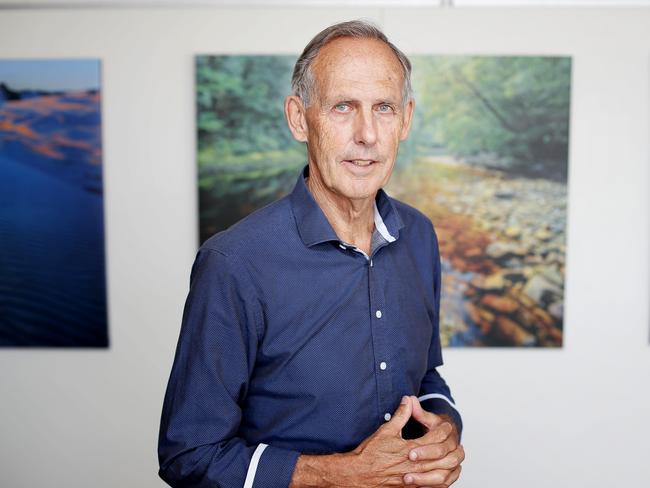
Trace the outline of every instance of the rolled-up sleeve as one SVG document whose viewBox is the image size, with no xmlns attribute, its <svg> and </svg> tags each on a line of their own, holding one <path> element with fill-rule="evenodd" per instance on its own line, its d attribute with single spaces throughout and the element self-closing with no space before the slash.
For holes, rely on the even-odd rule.
<svg viewBox="0 0 650 488">
<path fill-rule="evenodd" d="M 189 292 L 185 306 L 179 340 L 163 406 L 158 447 L 161 478 L 173 487 L 224 487 L 265 488 L 288 487 L 300 453 L 263 444 L 251 445 L 238 435 L 242 414 L 241 406 L 245 398 L 253 369 L 262 325 L 262 313 L 246 268 L 233 256 L 228 256 L 216 250 L 202 248 L 198 253 L 192 269 Z"/>
<path fill-rule="evenodd" d="M 422 381 L 418 397 L 424 409 L 435 414 L 447 414 L 452 418 L 457 427 L 460 436 L 463 428 L 462 419 L 448 386 L 436 369 L 443 364 L 440 340 L 439 320 L 440 314 L 441 278 L 441 265 L 437 238 L 434 231 L 433 245 L 434 253 L 434 264 L 433 268 L 434 278 L 434 318 L 432 339 L 429 352 L 427 373 Z"/>
</svg>

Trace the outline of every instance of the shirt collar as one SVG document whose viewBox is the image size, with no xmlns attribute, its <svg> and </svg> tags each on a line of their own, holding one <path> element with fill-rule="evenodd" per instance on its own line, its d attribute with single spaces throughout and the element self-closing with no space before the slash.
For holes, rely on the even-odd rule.
<svg viewBox="0 0 650 488">
<path fill-rule="evenodd" d="M 289 197 L 299 233 L 304 244 L 309 247 L 323 242 L 334 241 L 339 241 L 339 239 L 319 206 L 309 191 L 304 179 L 310 174 L 306 165 L 299 177 L 293 190 Z M 399 231 L 404 225 L 396 208 L 384 190 L 380 189 L 377 194 L 375 201 L 375 226 L 378 232 L 389 242 L 395 241 L 398 237 Z"/>
</svg>

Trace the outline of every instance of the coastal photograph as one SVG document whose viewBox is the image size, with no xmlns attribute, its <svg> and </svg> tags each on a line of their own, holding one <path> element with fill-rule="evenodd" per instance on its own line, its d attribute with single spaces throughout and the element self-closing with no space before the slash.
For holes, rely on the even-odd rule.
<svg viewBox="0 0 650 488">
<path fill-rule="evenodd" d="M 13 60 L 0 60 L 0 347 L 108 347 L 108 336 L 104 236 L 101 119 L 100 60 Z"/>
<path fill-rule="evenodd" d="M 571 82 L 571 57 L 514 56 L 413 56 L 413 84 L 416 107 L 410 138 L 401 145 L 395 170 L 386 190 L 388 194 L 418 208 L 433 221 L 439 239 L 443 270 L 440 329 L 443 345 L 451 347 L 561 347 L 563 342 L 568 168 Z M 288 193 L 306 159 L 305 147 L 292 139 L 283 116 L 283 101 L 290 88 L 290 78 L 295 56 L 212 56 L 196 57 L 196 84 L 200 242 L 255 210 Z"/>
</svg>

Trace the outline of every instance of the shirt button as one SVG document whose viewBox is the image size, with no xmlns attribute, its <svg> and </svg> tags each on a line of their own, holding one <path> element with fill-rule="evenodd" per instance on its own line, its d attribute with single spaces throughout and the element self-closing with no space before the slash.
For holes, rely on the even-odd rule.
<svg viewBox="0 0 650 488">
<path fill-rule="evenodd" d="M 385 362 L 381 362 L 380 365 L 379 364 L 381 370 L 385 370 L 387 367 L 387 363 Z"/>
<path fill-rule="evenodd" d="M 382 314 L 381 310 L 377 310 L 375 314 L 375 315 L 379 320 L 382 316 Z"/>
<path fill-rule="evenodd" d="M 391 418 L 392 417 L 390 413 L 385 413 L 384 417 L 385 421 L 389 421 Z"/>
</svg>

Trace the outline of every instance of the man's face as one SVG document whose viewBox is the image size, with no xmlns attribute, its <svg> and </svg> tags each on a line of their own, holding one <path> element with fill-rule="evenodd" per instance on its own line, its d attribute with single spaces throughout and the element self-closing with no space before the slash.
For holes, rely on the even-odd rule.
<svg viewBox="0 0 650 488">
<path fill-rule="evenodd" d="M 401 66 L 395 54 L 383 42 L 367 39 L 339 38 L 327 44 L 321 49 L 312 66 L 315 83 L 309 106 L 305 113 L 307 131 L 306 138 L 310 168 L 310 179 L 315 179 L 319 189 L 327 192 L 330 198 L 350 200 L 373 198 L 378 190 L 388 182 L 395 162 L 399 142 L 407 137 L 413 106 L 412 100 L 403 106 L 403 76 Z"/>
</svg>

